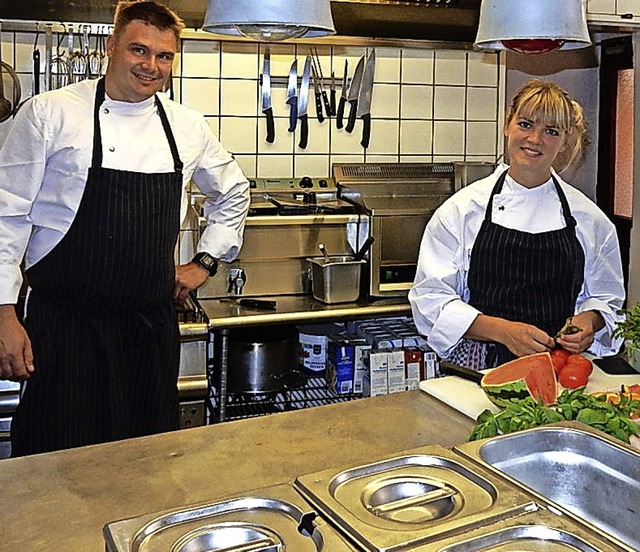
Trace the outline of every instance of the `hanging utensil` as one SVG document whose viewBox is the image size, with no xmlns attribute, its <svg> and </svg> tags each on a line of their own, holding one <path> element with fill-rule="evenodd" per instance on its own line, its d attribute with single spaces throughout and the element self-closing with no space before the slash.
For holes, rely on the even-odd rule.
<svg viewBox="0 0 640 552">
<path fill-rule="evenodd" d="M 298 115 L 297 77 L 297 58 L 292 62 L 288 78 L 287 97 L 286 104 L 290 105 L 289 116 L 289 125 L 288 132 L 294 132 L 296 128 Z"/>
<path fill-rule="evenodd" d="M 269 143 L 273 143 L 275 139 L 275 132 L 274 119 L 271 100 L 271 89 L 270 66 L 270 52 L 269 48 L 266 48 L 264 53 L 262 82 L 262 111 L 266 117 L 267 132 L 266 141 Z"/>
<path fill-rule="evenodd" d="M 368 148 L 370 140 L 371 118 L 371 107 L 375 68 L 375 50 L 372 50 L 366 62 L 362 79 L 358 95 L 358 100 L 356 113 L 356 117 L 363 119 L 363 128 L 361 144 L 364 149 Z"/>
<path fill-rule="evenodd" d="M 298 100 L 298 117 L 300 121 L 300 135 L 299 148 L 304 149 L 307 147 L 308 141 L 308 103 L 309 85 L 311 66 L 311 61 L 310 56 L 307 56 L 305 61 Z"/>
<path fill-rule="evenodd" d="M 345 106 L 347 102 L 348 90 L 348 60 L 345 60 L 343 77 L 342 81 L 341 90 L 341 94 L 337 109 L 336 124 L 337 128 L 340 129 L 343 127 L 343 119 Z"/>
<path fill-rule="evenodd" d="M 348 132 L 352 132 L 355 126 L 357 109 L 358 96 L 363 75 L 365 62 L 365 56 L 363 55 L 359 60 L 350 84 L 347 99 L 350 104 L 350 108 L 347 125 L 344 129 Z"/>
<path fill-rule="evenodd" d="M 4 82 L 3 69 L 7 70 L 6 69 L 6 64 L 2 60 L 1 53 L 2 47 L 1 49 L 2 40 L 1 21 L 0 24 L 0 121 L 4 121 L 8 119 L 12 113 L 13 107 L 11 101 L 6 98 L 4 92 Z"/>
<path fill-rule="evenodd" d="M 317 48 L 313 48 L 312 55 L 312 59 L 314 64 L 314 68 L 319 80 L 319 85 L 324 106 L 325 112 L 328 117 L 335 114 L 331 108 L 330 102 L 324 85 L 324 77 Z"/>
</svg>

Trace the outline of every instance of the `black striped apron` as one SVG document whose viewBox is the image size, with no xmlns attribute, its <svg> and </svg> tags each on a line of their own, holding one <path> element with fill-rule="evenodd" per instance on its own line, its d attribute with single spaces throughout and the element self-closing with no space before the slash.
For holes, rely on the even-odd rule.
<svg viewBox="0 0 640 552">
<path fill-rule="evenodd" d="M 48 255 L 26 272 L 31 289 L 25 324 L 34 349 L 35 372 L 27 382 L 11 427 L 12 455 L 17 456 L 99 443 L 178 429 L 177 381 L 179 364 L 179 332 L 176 313 L 171 296 L 175 281 L 174 250 L 178 234 L 182 181 L 182 164 L 166 114 L 157 96 L 155 102 L 174 160 L 175 172 L 148 174 L 103 168 L 99 110 L 106 96 L 103 77 L 97 86 L 94 110 L 94 134 L 92 163 L 77 214 L 68 232 Z"/>
<path fill-rule="evenodd" d="M 563 229 L 533 234 L 503 227 L 492 222 L 491 218 L 494 195 L 501 193 L 507 170 L 498 179 L 492 191 L 481 228 L 472 249 L 468 276 L 469 304 L 484 314 L 534 325 L 552 336 L 560 330 L 568 318 L 573 315 L 577 298 L 583 284 L 585 255 L 575 233 L 576 221 L 572 215 L 565 195 L 556 179 L 552 178 L 561 203 L 566 225 Z M 503 344 L 463 339 L 447 360 L 477 369 L 493 367 L 516 358 Z"/>
</svg>

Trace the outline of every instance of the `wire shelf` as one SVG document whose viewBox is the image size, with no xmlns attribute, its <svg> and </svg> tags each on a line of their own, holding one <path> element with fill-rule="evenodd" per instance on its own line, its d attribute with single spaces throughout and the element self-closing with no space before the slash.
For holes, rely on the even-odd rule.
<svg viewBox="0 0 640 552">
<path fill-rule="evenodd" d="M 328 387 L 324 377 L 308 377 L 301 387 L 278 392 L 261 394 L 229 393 L 227 399 L 225 421 L 230 421 L 307 408 L 349 401 L 362 398 L 362 393 L 337 394 Z M 217 417 L 218 395 L 214 387 L 209 398 L 210 423 L 218 423 Z"/>
</svg>

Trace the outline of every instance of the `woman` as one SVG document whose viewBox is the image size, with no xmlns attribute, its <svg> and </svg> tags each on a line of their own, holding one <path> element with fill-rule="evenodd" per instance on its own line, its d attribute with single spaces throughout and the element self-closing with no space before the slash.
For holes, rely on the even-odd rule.
<svg viewBox="0 0 640 552">
<path fill-rule="evenodd" d="M 551 82 L 531 79 L 517 92 L 508 110 L 504 132 L 510 165 L 500 165 L 493 174 L 462 189 L 443 204 L 429 221 L 422 240 L 415 283 L 409 294 L 416 325 L 435 352 L 449 361 L 476 369 L 494 367 L 516 357 L 552 350 L 557 344 L 575 354 L 587 350 L 598 356 L 616 353 L 622 341 L 611 337 L 624 298 L 624 289 L 620 253 L 615 228 L 598 207 L 578 190 L 561 180 L 557 174 L 581 157 L 586 133 L 582 109 L 566 92 Z M 564 333 L 569 325 L 576 333 Z"/>
</svg>

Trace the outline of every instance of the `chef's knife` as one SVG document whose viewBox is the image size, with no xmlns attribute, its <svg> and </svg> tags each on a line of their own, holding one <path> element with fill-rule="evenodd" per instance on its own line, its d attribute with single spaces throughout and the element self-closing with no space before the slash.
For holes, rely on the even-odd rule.
<svg viewBox="0 0 640 552">
<path fill-rule="evenodd" d="M 309 84 L 311 68 L 311 57 L 307 55 L 305 62 L 301 82 L 298 100 L 298 117 L 300 121 L 300 138 L 299 147 L 304 150 L 307 146 L 308 140 L 308 104 Z"/>
<path fill-rule="evenodd" d="M 363 119 L 363 128 L 361 144 L 365 149 L 369 146 L 371 122 L 371 112 L 370 114 L 375 68 L 375 50 L 372 50 L 366 62 L 358 95 L 356 117 Z"/>
<path fill-rule="evenodd" d="M 315 69 L 315 65 L 312 65 L 311 68 L 313 80 L 314 91 L 315 101 L 316 115 L 319 122 L 322 123 L 324 120 L 322 109 L 321 91 L 320 87 L 319 78 L 317 73 Z"/>
<path fill-rule="evenodd" d="M 330 96 L 330 104 L 331 116 L 336 116 L 336 100 L 335 77 L 335 72 L 332 71 L 331 75 Z"/>
<path fill-rule="evenodd" d="M 270 67 L 270 49 L 266 47 L 264 55 L 262 81 L 262 112 L 266 115 L 267 129 L 267 134 L 266 141 L 269 143 L 273 143 L 275 138 L 275 131 L 273 113 L 271 101 L 271 90 Z"/>
<path fill-rule="evenodd" d="M 355 125 L 357 109 L 358 96 L 362 80 L 365 62 L 365 56 L 363 55 L 359 60 L 350 84 L 347 99 L 350 104 L 350 110 L 347 124 L 345 128 L 346 132 L 352 132 Z"/>
<path fill-rule="evenodd" d="M 472 381 L 480 385 L 481 381 L 485 374 L 482 372 L 476 371 L 470 368 L 462 366 L 441 360 L 439 363 L 439 368 L 441 373 L 457 376 L 467 380 Z"/>
<path fill-rule="evenodd" d="M 345 60 L 344 70 L 341 88 L 341 96 L 338 104 L 337 111 L 336 125 L 339 130 L 343 127 L 343 120 L 345 105 L 347 101 L 348 89 L 348 60 Z"/>
<path fill-rule="evenodd" d="M 286 103 L 290 106 L 289 117 L 289 125 L 288 132 L 294 132 L 296 128 L 298 113 L 297 80 L 297 59 L 295 59 L 292 64 L 290 69 L 288 81 L 287 98 Z"/>
</svg>

